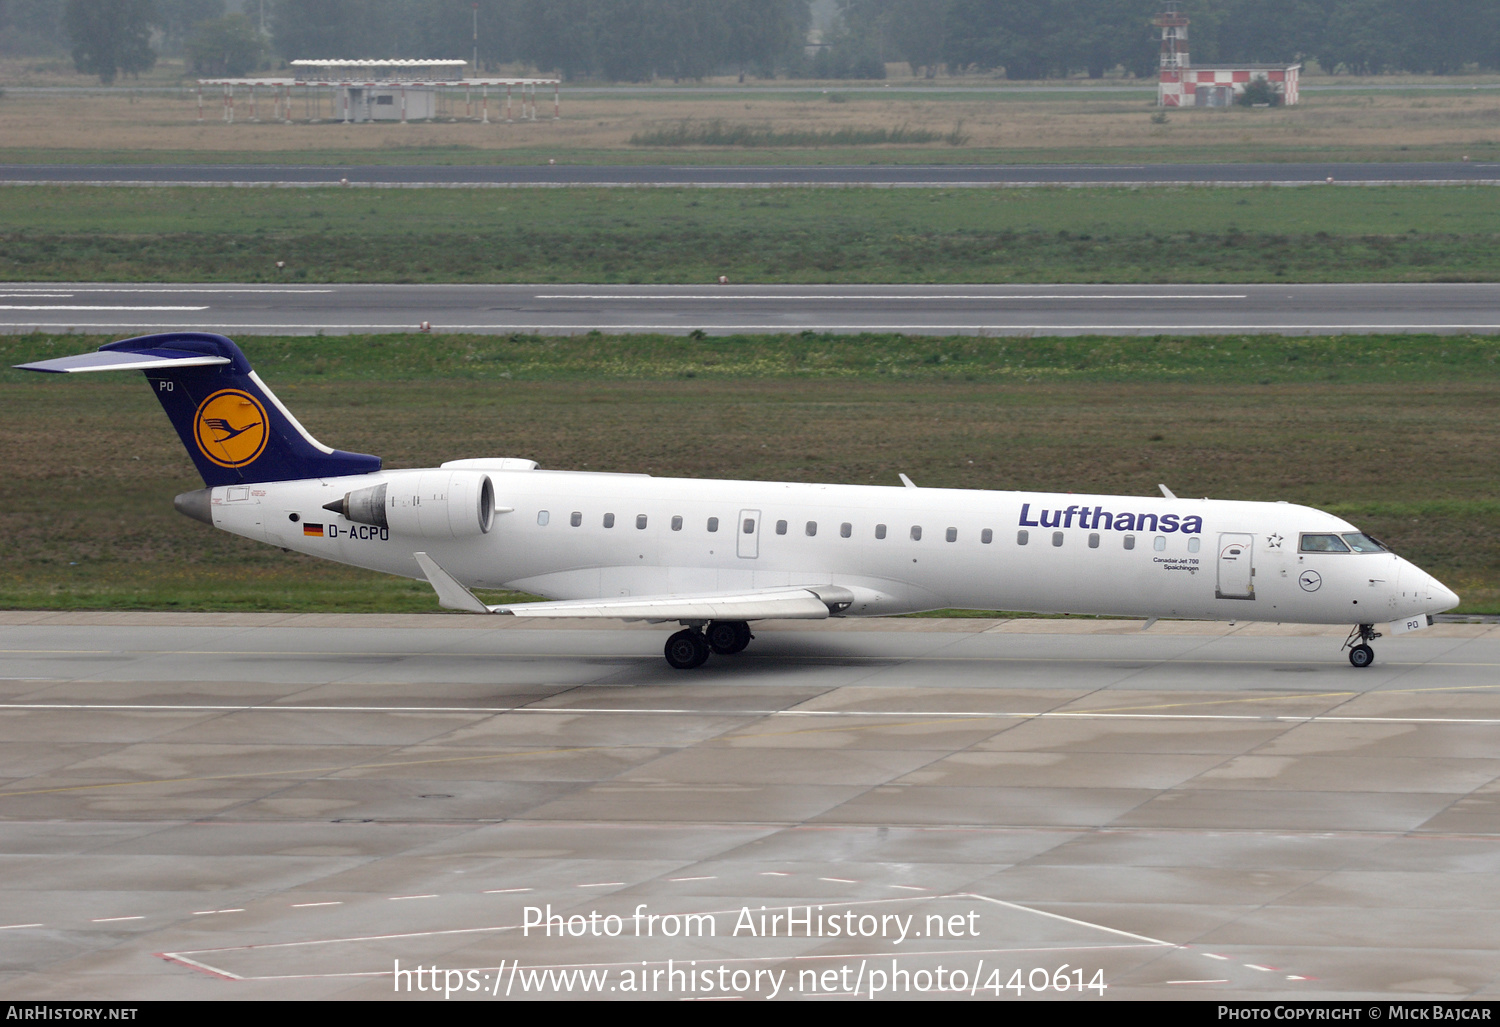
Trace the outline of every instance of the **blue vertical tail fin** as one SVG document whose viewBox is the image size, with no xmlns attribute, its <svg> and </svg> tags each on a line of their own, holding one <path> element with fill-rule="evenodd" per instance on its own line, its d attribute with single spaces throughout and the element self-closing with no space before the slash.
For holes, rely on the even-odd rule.
<svg viewBox="0 0 1500 1027">
<path fill-rule="evenodd" d="M 380 457 L 334 450 L 315 440 L 254 372 L 238 346 L 225 336 L 209 333 L 183 332 L 151 335 L 110 343 L 93 353 L 17 365 L 21 369 L 58 373 L 111 370 L 142 370 L 207 486 L 214 486 L 362 474 L 381 469 Z"/>
</svg>

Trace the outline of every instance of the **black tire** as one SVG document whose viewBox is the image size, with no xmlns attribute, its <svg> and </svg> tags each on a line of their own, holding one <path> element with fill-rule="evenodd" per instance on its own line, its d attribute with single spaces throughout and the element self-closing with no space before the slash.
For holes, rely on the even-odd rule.
<svg viewBox="0 0 1500 1027">
<path fill-rule="evenodd" d="M 709 624 L 705 634 L 706 641 L 714 653 L 726 656 L 744 651 L 753 637 L 747 622 L 724 622 L 716 621 Z"/>
<path fill-rule="evenodd" d="M 1373 649 L 1368 644 L 1361 644 L 1351 648 L 1349 652 L 1349 661 L 1354 667 L 1362 669 L 1371 665 L 1374 661 Z"/>
<path fill-rule="evenodd" d="M 710 654 L 709 646 L 701 633 L 692 629 L 685 629 L 670 636 L 665 645 L 664 654 L 667 661 L 673 668 L 682 670 L 698 668 L 707 660 Z"/>
</svg>

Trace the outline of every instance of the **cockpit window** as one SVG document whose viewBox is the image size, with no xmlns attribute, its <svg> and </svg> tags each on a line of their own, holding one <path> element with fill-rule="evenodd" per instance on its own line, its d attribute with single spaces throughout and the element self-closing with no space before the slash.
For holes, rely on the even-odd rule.
<svg viewBox="0 0 1500 1027">
<path fill-rule="evenodd" d="M 1350 547 L 1336 534 L 1302 534 L 1300 549 L 1303 552 L 1328 553 L 1345 553 L 1350 552 Z"/>
<path fill-rule="evenodd" d="M 1372 537 L 1360 532 L 1342 533 L 1342 539 L 1349 545 L 1353 552 L 1360 553 L 1369 553 L 1388 552 L 1387 547 Z"/>
</svg>

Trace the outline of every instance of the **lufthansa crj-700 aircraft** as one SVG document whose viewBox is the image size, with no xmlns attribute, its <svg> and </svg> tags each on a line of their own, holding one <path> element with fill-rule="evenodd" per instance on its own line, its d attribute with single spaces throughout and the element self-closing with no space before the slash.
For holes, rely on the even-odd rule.
<svg viewBox="0 0 1500 1027">
<path fill-rule="evenodd" d="M 1282 503 L 1179 499 L 1163 486 L 1161 498 L 936 489 L 884 487 L 655 478 L 647 475 L 542 470 L 526 459 L 465 459 L 430 469 L 384 470 L 378 457 L 333 450 L 315 440 L 258 377 L 232 340 L 209 333 L 170 333 L 110 343 L 94 353 L 18 365 L 39 372 L 143 370 L 207 486 L 175 497 L 176 510 L 220 529 L 317 557 L 430 582 L 445 608 L 518 617 L 605 618 L 680 623 L 664 649 L 671 666 L 688 669 L 747 647 L 753 620 L 887 615 L 946 608 L 1355 625 L 1345 646 L 1354 667 L 1369 666 L 1376 623 L 1401 631 L 1426 627 L 1431 615 L 1456 606 L 1456 594 L 1346 521 L 1315 509 Z M 553 601 L 487 607 L 469 588 L 515 589 Z"/>
</svg>

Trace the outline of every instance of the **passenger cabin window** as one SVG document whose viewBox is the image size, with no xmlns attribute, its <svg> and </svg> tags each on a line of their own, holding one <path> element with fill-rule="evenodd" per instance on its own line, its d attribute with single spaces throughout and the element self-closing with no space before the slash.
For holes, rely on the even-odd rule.
<svg viewBox="0 0 1500 1027">
<path fill-rule="evenodd" d="M 754 518 L 745 518 L 743 522 L 742 528 L 743 534 L 750 535 L 755 533 L 756 522 Z"/>
<path fill-rule="evenodd" d="M 1089 548 L 1094 549 L 1098 549 L 1100 546 L 1100 535 L 1097 533 L 1091 533 L 1088 542 Z"/>
<path fill-rule="evenodd" d="M 913 525 L 910 530 L 910 536 L 913 541 L 920 541 L 922 537 L 922 530 L 921 526 Z"/>
<path fill-rule="evenodd" d="M 1052 545 L 1055 547 L 1061 547 L 1064 543 L 1064 533 L 1059 531 L 1052 534 Z"/>
<path fill-rule="evenodd" d="M 813 521 L 807 521 L 805 527 L 805 534 L 809 537 L 814 537 L 817 533 L 817 522 Z"/>
<path fill-rule="evenodd" d="M 683 526 L 683 519 L 681 515 L 672 516 L 671 523 L 671 530 L 676 531 L 680 531 Z"/>
<path fill-rule="evenodd" d="M 1191 538 L 1188 542 L 1187 549 L 1189 553 L 1199 553 L 1202 541 L 1198 538 Z"/>
<path fill-rule="evenodd" d="M 992 544 L 994 534 L 992 529 L 987 528 L 982 530 L 981 535 L 981 543 L 987 545 Z"/>
<path fill-rule="evenodd" d="M 608 529 L 613 527 L 615 523 L 615 515 L 612 513 L 606 513 L 603 517 L 603 526 Z"/>
<path fill-rule="evenodd" d="M 785 520 L 777 520 L 775 530 L 777 535 L 786 535 L 788 531 L 788 522 Z"/>
<path fill-rule="evenodd" d="M 1153 545 L 1154 550 L 1160 552 L 1166 550 L 1166 538 L 1163 536 L 1156 536 Z"/>
<path fill-rule="evenodd" d="M 540 526 L 545 526 L 549 523 L 550 515 L 549 511 L 545 510 L 538 511 L 537 520 L 537 524 Z"/>
<path fill-rule="evenodd" d="M 638 514 L 636 521 L 636 526 L 638 530 L 642 530 L 647 527 L 648 519 L 646 514 Z"/>
<path fill-rule="evenodd" d="M 957 531 L 956 527 L 947 527 L 945 534 L 946 542 L 952 543 L 957 541 Z"/>
<path fill-rule="evenodd" d="M 1133 535 L 1126 535 L 1123 540 L 1123 548 L 1128 551 L 1134 549 L 1136 544 L 1136 537 Z"/>
<path fill-rule="evenodd" d="M 1026 546 L 1029 542 L 1029 532 L 1025 530 L 1019 530 L 1017 533 L 1017 544 L 1020 546 Z"/>
<path fill-rule="evenodd" d="M 884 524 L 877 524 L 875 527 L 875 538 L 878 540 L 884 540 L 887 536 L 887 526 Z"/>
<path fill-rule="evenodd" d="M 840 536 L 843 538 L 850 538 L 852 535 L 852 524 L 848 522 L 843 522 L 840 527 Z"/>
<path fill-rule="evenodd" d="M 570 523 L 572 527 L 577 527 L 581 526 L 583 518 L 582 512 L 577 511 L 573 511 L 570 518 Z"/>
<path fill-rule="evenodd" d="M 1302 534 L 1299 548 L 1303 552 L 1344 553 L 1350 552 L 1349 546 L 1336 534 Z"/>
<path fill-rule="evenodd" d="M 707 531 L 711 533 L 717 533 L 719 526 L 719 519 L 716 517 L 710 517 L 707 521 Z"/>
</svg>

